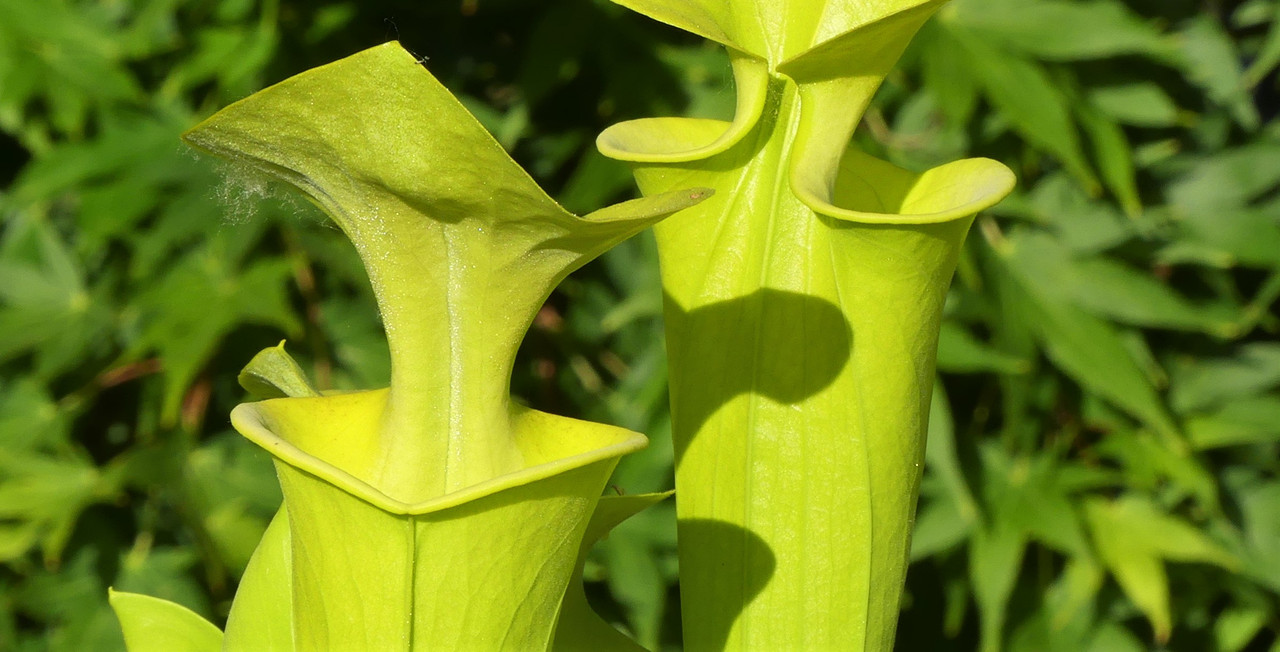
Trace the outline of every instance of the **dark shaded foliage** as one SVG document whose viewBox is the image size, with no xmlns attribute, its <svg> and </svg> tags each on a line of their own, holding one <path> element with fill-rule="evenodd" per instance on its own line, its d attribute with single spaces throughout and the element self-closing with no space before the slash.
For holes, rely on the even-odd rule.
<svg viewBox="0 0 1280 652">
<path fill-rule="evenodd" d="M 857 138 L 862 147 L 912 169 L 973 154 L 998 158 L 1020 173 L 1019 191 L 976 224 L 949 301 L 939 360 L 941 372 L 899 649 L 1012 650 L 1276 650 L 1280 585 L 1280 350 L 1276 301 L 1280 293 L 1280 1 L 955 0 L 927 26 L 885 85 Z M 458 94 L 520 162 L 571 210 L 589 210 L 633 192 L 628 171 L 594 153 L 591 141 L 602 127 L 625 118 L 666 114 L 728 117 L 734 102 L 727 61 L 718 49 L 597 0 L 394 2 L 0 0 L 0 495 L 0 650 L 107 650 L 122 644 L 106 602 L 106 585 L 176 600 L 217 621 L 225 617 L 238 575 L 280 497 L 267 457 L 230 431 L 226 413 L 243 397 L 234 375 L 257 350 L 283 339 L 323 387 L 350 388 L 384 384 L 389 364 L 363 271 L 342 238 L 302 202 L 183 150 L 176 136 L 204 115 L 271 82 L 396 37 Z M 659 289 L 652 240 L 642 235 L 571 277 L 544 308 L 521 353 L 513 390 L 541 409 L 618 424 L 651 434 L 653 446 L 621 464 L 614 483 L 627 493 L 669 488 L 671 462 Z M 668 502 L 626 523 L 600 546 L 588 570 L 592 598 L 648 646 L 678 647 L 673 514 Z"/>
</svg>

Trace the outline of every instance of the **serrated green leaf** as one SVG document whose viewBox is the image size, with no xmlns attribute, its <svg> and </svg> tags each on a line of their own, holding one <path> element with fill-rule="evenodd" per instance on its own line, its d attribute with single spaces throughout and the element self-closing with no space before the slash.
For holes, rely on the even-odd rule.
<svg viewBox="0 0 1280 652">
<path fill-rule="evenodd" d="M 1179 360 L 1170 370 L 1170 404 L 1181 414 L 1215 407 L 1236 399 L 1248 398 L 1280 385 L 1280 344 L 1268 342 L 1257 342 L 1241 346 L 1233 357 Z"/>
<path fill-rule="evenodd" d="M 982 450 L 984 484 L 982 488 L 984 511 L 993 528 L 1007 529 L 1029 539 L 1036 539 L 1053 549 L 1070 556 L 1082 557 L 1088 555 L 1088 547 L 1082 525 L 1076 513 L 1067 485 L 1058 480 L 1059 463 L 1052 455 L 1042 454 L 1032 457 L 1011 458 L 996 448 L 988 446 Z"/>
<path fill-rule="evenodd" d="M 936 96 L 938 108 L 955 124 L 963 125 L 968 123 L 979 100 L 979 83 L 962 58 L 954 55 L 956 49 L 960 47 L 945 29 L 932 22 L 923 26 L 916 45 L 922 49 L 922 72 L 925 87 Z"/>
<path fill-rule="evenodd" d="M 69 415 L 62 411 L 43 385 L 28 378 L 0 385 L 0 445 L 8 455 L 15 455 L 22 451 L 39 447 L 61 448 L 67 445 L 67 438 L 69 430 Z"/>
<path fill-rule="evenodd" d="M 86 282 L 83 264 L 59 234 L 36 214 L 19 214 L 6 232 L 5 244 L 16 247 L 25 244 L 31 248 L 29 255 L 14 254 L 0 258 L 0 277 L 6 278 L 5 289 L 0 290 L 0 361 L 29 353 L 34 354 L 33 377 L 50 378 L 91 357 L 108 329 L 112 316 L 106 306 L 107 294 L 103 286 L 89 287 Z"/>
<path fill-rule="evenodd" d="M 1276 218 L 1275 204 L 1254 208 L 1228 208 L 1190 212 L 1179 215 L 1183 238 L 1160 254 L 1171 262 L 1181 262 L 1171 254 L 1180 246 L 1198 247 L 1204 249 L 1201 258 L 1208 258 L 1211 266 L 1228 267 L 1237 265 L 1274 269 L 1280 262 L 1280 225 Z"/>
<path fill-rule="evenodd" d="M 233 574 L 241 573 L 250 559 L 272 514 L 279 508 L 281 497 L 270 456 L 232 433 L 222 433 L 207 440 L 205 444 L 187 453 L 181 470 L 183 487 L 187 493 L 186 505 L 199 519 L 214 550 Z"/>
<path fill-rule="evenodd" d="M 1183 423 L 1191 444 L 1199 450 L 1280 441 L 1280 396 L 1242 396 L 1237 400 L 1232 400 L 1214 411 L 1188 416 Z"/>
<path fill-rule="evenodd" d="M 1169 586 L 1164 561 L 1197 561 L 1215 564 L 1230 569 L 1237 567 L 1239 562 L 1202 532 L 1180 520 L 1163 513 L 1147 500 L 1136 496 L 1127 496 L 1114 501 L 1091 499 L 1085 502 L 1085 514 L 1091 526 L 1094 542 L 1100 557 L 1127 595 L 1143 612 L 1154 627 L 1157 641 L 1167 641 L 1173 629 L 1169 601 Z"/>
<path fill-rule="evenodd" d="M 1106 250 L 1128 241 L 1136 235 L 1134 221 L 1127 219 L 1114 205 L 1089 198 L 1076 183 L 1072 182 L 1065 174 L 1061 173 L 1044 178 L 1033 190 L 1031 198 L 1033 214 L 1038 222 L 1049 225 L 1058 236 L 1061 244 L 1077 253 L 1094 253 Z"/>
<path fill-rule="evenodd" d="M 182 547 L 161 546 L 142 551 L 131 551 L 121 560 L 120 571 L 113 584 L 113 588 L 133 594 L 140 594 L 170 602 L 206 619 L 213 610 L 202 588 L 190 572 L 197 559 L 196 551 Z"/>
<path fill-rule="evenodd" d="M 998 652 L 1002 647 L 1002 641 L 1008 605 L 1027 544 L 1025 536 L 1019 531 L 997 524 L 993 530 L 982 528 L 976 531 L 970 540 L 969 558 L 970 562 L 969 573 L 980 616 L 981 651 L 986 652 Z"/>
<path fill-rule="evenodd" d="M 1130 631 L 1126 628 L 1115 623 L 1108 623 L 1099 627 L 1087 645 L 1089 650 L 1099 652 L 1141 652 L 1149 648 Z"/>
<path fill-rule="evenodd" d="M 1235 332 L 1230 320 L 1236 316 L 1227 306 L 1207 306 L 1194 304 L 1167 285 L 1155 279 L 1151 272 L 1143 272 L 1107 256 L 1071 257 L 1063 251 L 1044 247 L 1028 253 L 1039 257 L 1037 262 L 1044 266 L 1045 280 L 1053 278 L 1058 280 L 1063 293 L 1074 303 L 1096 314 L 1122 323 L 1153 328 L 1168 328 L 1203 331 L 1217 335 L 1225 335 Z"/>
<path fill-rule="evenodd" d="M 1141 19 L 1122 2 L 1114 0 L 986 0 L 955 0 L 946 17 L 986 37 L 1003 42 L 1019 51 L 1044 59 L 1065 61 L 1102 58 L 1128 54 L 1142 54 L 1158 60 L 1170 57 L 1172 46 L 1154 26 Z"/>
<path fill-rule="evenodd" d="M 101 12 L 85 11 L 66 2 L 55 2 L 41 7 L 19 2 L 7 2 L 0 6 L 0 21 L 7 26 L 5 38 L 0 39 L 0 59 L 22 61 L 20 79 L 5 79 L 7 88 L 12 81 L 14 87 L 0 93 L 0 106 L 20 116 L 37 97 L 45 103 L 45 117 L 61 132 L 79 136 L 84 133 L 91 105 L 141 99 L 142 92 L 114 37 L 120 26 Z M 37 142 L 34 125 L 22 125 L 22 137 Z"/>
<path fill-rule="evenodd" d="M 1094 87 L 1087 90 L 1088 100 L 1103 113 L 1120 123 L 1141 127 L 1173 127 L 1179 120 L 1180 109 L 1160 85 L 1149 81 L 1137 81 L 1133 82 Z"/>
<path fill-rule="evenodd" d="M 1280 571 L 1274 563 L 1274 551 L 1280 543 L 1280 482 L 1252 479 L 1241 480 L 1239 475 L 1232 479 L 1231 493 L 1240 507 L 1243 535 L 1243 572 L 1260 582 L 1272 591 L 1280 591 Z"/>
<path fill-rule="evenodd" d="M 1223 652 L 1237 652 L 1245 648 L 1265 627 L 1271 616 L 1269 608 L 1255 606 L 1243 607 L 1229 608 L 1217 617 L 1213 630 L 1217 649 Z"/>
<path fill-rule="evenodd" d="M 1121 407 L 1145 423 L 1176 447 L 1181 447 L 1182 436 L 1148 377 L 1138 364 L 1112 325 L 1076 308 L 1065 299 L 1056 278 L 1043 272 L 1044 253 L 1052 253 L 1052 243 L 1043 238 L 1028 235 L 1011 240 L 1003 255 L 1009 272 L 1020 280 L 1022 295 L 1010 298 L 1024 303 L 1032 315 L 1031 327 L 1050 358 L 1083 386 Z"/>
<path fill-rule="evenodd" d="M 1128 485 L 1132 488 L 1156 489 L 1162 479 L 1174 480 L 1174 484 L 1170 491 L 1185 492 L 1195 497 L 1204 509 L 1215 513 L 1220 510 L 1217 481 L 1201 461 L 1194 456 L 1171 450 L 1168 445 L 1147 434 L 1119 431 L 1111 433 L 1097 448 L 1099 453 L 1120 462 L 1129 476 Z"/>
<path fill-rule="evenodd" d="M 98 499 L 111 495 L 116 490 L 107 483 L 91 461 L 78 456 L 57 457 L 34 454 L 18 454 L 10 453 L 0 460 L 0 518 L 19 524 L 28 523 L 39 530 L 41 543 L 47 559 L 54 560 L 58 559 L 81 511 Z"/>
<path fill-rule="evenodd" d="M 1271 7 L 1271 26 L 1263 43 L 1245 72 L 1245 80 L 1251 86 L 1259 84 L 1280 65 L 1280 7 Z"/>
<path fill-rule="evenodd" d="M 932 471 L 940 476 L 950 498 L 955 504 L 962 519 L 968 523 L 975 523 L 979 519 L 978 506 L 965 478 L 957 450 L 952 414 L 946 394 L 941 384 L 936 384 L 932 396 L 925 454 L 925 461 Z"/>
<path fill-rule="evenodd" d="M 147 318 L 145 327 L 133 348 L 138 353 L 154 348 L 165 363 L 165 376 L 162 418 L 171 424 L 176 421 L 183 396 L 191 383 L 225 336 L 236 326 L 243 323 L 255 323 L 275 327 L 288 333 L 300 333 L 301 327 L 289 303 L 286 284 L 292 275 L 292 266 L 287 260 L 275 259 L 252 263 L 245 269 L 236 269 L 234 263 L 222 257 L 223 251 L 215 240 L 214 245 L 176 265 L 165 278 L 150 288 L 138 299 Z M 189 301 L 192 296 L 200 297 L 200 301 Z"/>
<path fill-rule="evenodd" d="M 1199 14 L 1187 21 L 1178 36 L 1182 59 L 1188 79 L 1203 89 L 1211 100 L 1230 111 L 1232 118 L 1247 130 L 1253 130 L 1260 124 L 1260 118 L 1248 92 L 1248 83 L 1244 75 L 1240 57 L 1231 38 L 1217 19 L 1209 14 Z"/>
<path fill-rule="evenodd" d="M 948 493 L 944 489 L 931 487 L 927 481 L 922 481 L 921 494 L 922 499 L 915 519 L 912 536 L 910 557 L 913 562 L 947 551 L 959 545 L 969 538 L 975 526 L 971 518 L 967 518 L 961 511 L 954 496 Z"/>
<path fill-rule="evenodd" d="M 1228 149 L 1216 154 L 1191 160 L 1189 166 L 1168 187 L 1169 202 L 1188 219 L 1196 219 L 1197 214 L 1207 212 L 1211 214 L 1203 219 L 1212 220 L 1221 227 L 1230 223 L 1220 215 L 1222 211 L 1237 210 L 1280 184 L 1280 172 L 1270 165 L 1280 154 L 1280 144 L 1266 138 L 1243 147 Z"/>
<path fill-rule="evenodd" d="M 1120 126 L 1088 104 L 1077 102 L 1075 108 L 1081 127 L 1088 134 L 1103 182 L 1113 194 L 1128 215 L 1135 218 L 1142 213 L 1142 205 L 1138 190 L 1130 142 Z"/>
<path fill-rule="evenodd" d="M 937 367 L 940 371 L 955 373 L 995 372 L 1009 374 L 1025 374 L 1030 368 L 1029 361 L 1000 351 L 981 342 L 962 326 L 950 321 L 943 321 L 939 335 Z"/>
<path fill-rule="evenodd" d="M 1091 555 L 1077 555 L 1070 557 L 1058 581 L 1048 597 L 1048 607 L 1051 613 L 1050 624 L 1053 630 L 1060 630 L 1072 621 L 1077 619 L 1088 610 L 1096 598 L 1105 578 L 1104 568 Z"/>
<path fill-rule="evenodd" d="M 1088 189 L 1096 189 L 1098 182 L 1084 154 L 1078 130 L 1072 119 L 1068 99 L 1038 63 L 1003 50 L 977 35 L 957 26 L 951 33 L 963 47 L 958 55 L 967 58 L 974 75 L 979 79 L 986 95 L 1001 114 L 1027 142 L 1051 154 Z"/>
</svg>

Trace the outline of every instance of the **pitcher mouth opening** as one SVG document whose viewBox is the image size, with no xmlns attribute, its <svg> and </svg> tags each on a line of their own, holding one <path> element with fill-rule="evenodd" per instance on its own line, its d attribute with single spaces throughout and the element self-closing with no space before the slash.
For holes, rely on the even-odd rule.
<svg viewBox="0 0 1280 652">
<path fill-rule="evenodd" d="M 813 174 L 809 174 L 801 153 L 791 170 L 792 190 L 800 200 L 816 213 L 840 220 L 862 224 L 911 225 L 936 224 L 972 216 L 998 203 L 1011 192 L 1016 183 L 1016 177 L 1008 167 L 992 159 L 976 158 L 951 162 L 920 173 L 915 173 L 864 153 L 852 146 L 846 149 L 839 164 L 833 191 L 824 187 Z"/>
<path fill-rule="evenodd" d="M 386 403 L 387 389 L 317 397 L 276 399 L 239 405 L 231 412 L 231 421 L 236 430 L 272 455 L 274 459 L 312 475 L 387 512 L 404 515 L 420 515 L 440 511 L 502 491 L 535 482 L 598 462 L 619 457 L 645 447 L 649 441 L 643 435 L 621 428 L 548 414 L 513 404 L 511 411 L 513 445 L 521 450 L 525 466 L 466 487 L 434 496 L 407 500 L 387 494 L 370 479 L 367 461 L 349 452 L 360 448 L 352 445 L 351 437 L 376 432 L 382 406 Z M 317 418 L 317 414 L 327 414 L 333 418 Z"/>
</svg>

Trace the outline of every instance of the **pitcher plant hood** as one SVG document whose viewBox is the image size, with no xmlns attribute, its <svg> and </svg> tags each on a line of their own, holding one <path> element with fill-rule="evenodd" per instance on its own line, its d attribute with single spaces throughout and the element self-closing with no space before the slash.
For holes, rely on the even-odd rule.
<svg viewBox="0 0 1280 652">
<path fill-rule="evenodd" d="M 1014 175 L 998 161 L 971 158 L 917 174 L 873 157 L 850 145 L 854 130 L 883 79 L 920 26 L 943 4 L 937 0 L 614 0 L 618 3 L 727 47 L 738 94 L 733 121 L 655 117 L 614 125 L 596 140 L 602 153 L 631 163 L 641 191 L 653 197 L 688 185 L 713 188 L 716 195 L 656 226 L 664 292 L 675 454 L 684 640 L 688 650 L 811 649 L 889 650 L 892 645 L 915 505 L 943 300 L 973 215 L 997 202 L 1013 188 Z"/>
<path fill-rule="evenodd" d="M 223 109 L 185 135 L 187 143 L 296 186 L 333 219 L 355 246 L 368 272 L 388 338 L 392 365 L 390 388 L 347 393 L 315 393 L 283 350 L 268 349 L 240 376 L 243 384 L 272 399 L 236 407 L 232 425 L 273 456 L 286 500 L 246 571 L 223 642 L 227 649 L 548 649 L 592 510 L 619 456 L 646 445 L 642 434 L 544 413 L 514 403 L 508 392 L 517 347 L 541 304 L 565 275 L 632 234 L 708 196 L 706 190 L 682 190 L 612 206 L 579 218 L 550 199 L 448 91 L 397 43 L 388 43 L 291 78 Z"/>
</svg>

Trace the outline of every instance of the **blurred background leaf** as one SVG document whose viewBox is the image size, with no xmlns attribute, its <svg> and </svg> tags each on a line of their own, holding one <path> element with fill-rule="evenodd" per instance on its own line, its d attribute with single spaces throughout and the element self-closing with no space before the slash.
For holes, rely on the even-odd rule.
<svg viewBox="0 0 1280 652">
<path fill-rule="evenodd" d="M 1020 175 L 1018 192 L 975 225 L 950 296 L 899 649 L 1014 651 L 1280 650 L 1280 349 L 1276 343 L 1280 289 L 1280 0 L 953 0 L 927 25 L 883 87 L 855 139 L 869 152 L 916 170 L 973 154 L 1004 160 Z M 731 116 L 735 97 L 726 55 L 718 48 L 598 0 L 453 0 L 429 3 L 267 0 L 0 0 L 0 650 L 116 650 L 123 644 L 106 602 L 106 585 L 166 597 L 220 623 L 241 572 L 280 496 L 268 458 L 229 429 L 227 412 L 244 397 L 235 376 L 256 351 L 284 340 L 319 387 L 345 389 L 380 386 L 389 376 L 386 348 L 363 270 L 344 240 L 306 201 L 184 150 L 176 136 L 206 114 L 271 82 L 397 37 L 447 84 L 545 188 L 572 211 L 587 211 L 634 194 L 627 169 L 594 153 L 594 135 L 618 120 L 655 115 Z M 672 460 L 657 262 L 648 234 L 625 243 L 568 279 L 538 315 L 518 359 L 512 391 L 537 408 L 646 431 L 654 444 L 620 464 L 612 484 L 626 494 L 670 489 Z M 669 500 L 621 526 L 595 550 L 586 570 L 589 595 L 604 616 L 654 650 L 680 649 L 674 510 Z"/>
</svg>

